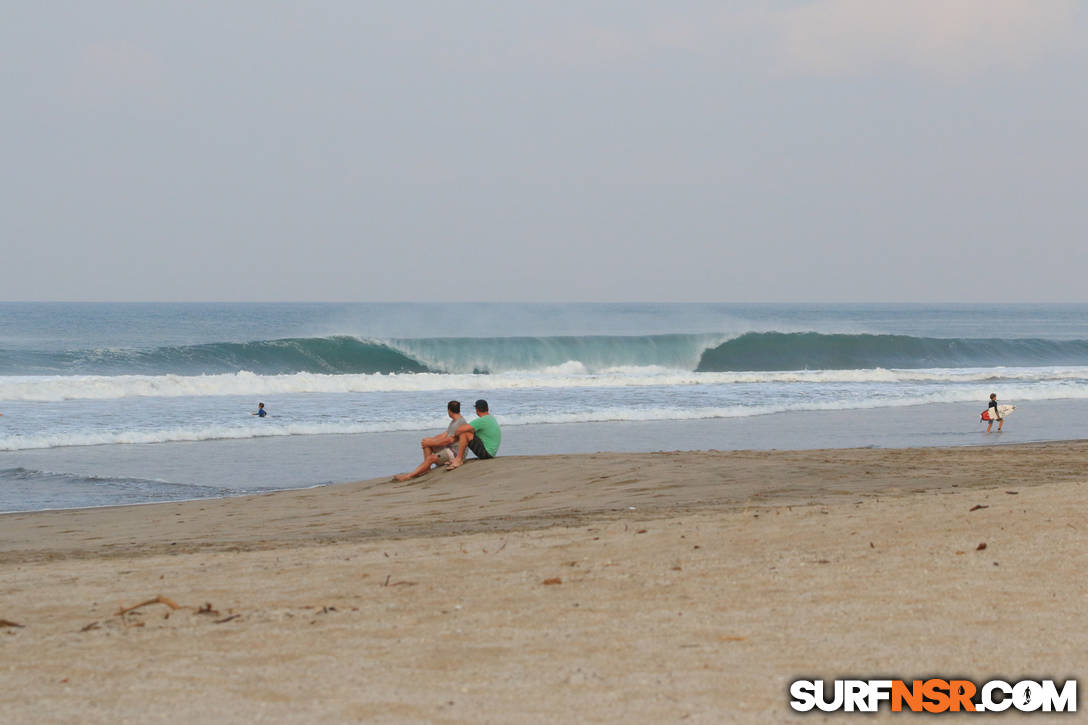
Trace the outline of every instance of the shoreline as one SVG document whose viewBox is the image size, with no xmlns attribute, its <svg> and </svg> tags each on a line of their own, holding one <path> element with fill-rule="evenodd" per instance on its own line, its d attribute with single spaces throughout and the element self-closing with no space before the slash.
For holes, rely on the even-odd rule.
<svg viewBox="0 0 1088 725">
<path fill-rule="evenodd" d="M 1084 530 L 1088 509 L 1088 441 L 988 448 L 715 452 L 498 458 L 401 486 L 381 480 L 248 497 L 109 509 L 11 514 L 0 517 L 0 647 L 6 686 L 0 692 L 0 718 L 6 722 L 120 722 L 161 719 L 194 722 L 697 722 L 806 722 L 788 707 L 788 682 L 798 678 L 957 676 L 969 679 L 1073 677 L 1088 664 Z M 1033 722 L 1066 722 L 1068 715 L 1035 714 Z M 999 481 L 978 475 L 980 470 L 1004 471 Z"/>
<path fill-rule="evenodd" d="M 0 517 L 12 515 L 96 510 L 214 501 L 259 496 L 276 493 L 326 488 L 332 486 L 355 485 L 386 482 L 387 478 L 383 476 L 355 481 L 329 481 L 299 485 L 295 487 L 280 487 L 258 492 L 239 492 L 226 495 L 154 501 L 140 501 L 124 504 L 105 504 L 70 507 L 57 507 L 37 509 L 0 511 Z M 690 449 L 667 451 L 641 451 L 634 453 L 623 451 L 598 451 L 596 455 L 612 454 L 637 455 L 724 453 L 766 452 L 775 451 L 800 453 L 806 451 L 869 450 L 896 450 L 936 448 L 956 449 L 978 447 L 992 448 L 999 446 L 1049 445 L 1074 444 L 1088 439 L 1062 439 L 1035 440 L 1004 443 L 997 440 L 984 440 L 980 442 L 949 445 L 925 445 L 884 448 L 873 446 L 856 446 L 802 449 L 783 448 L 753 449 L 710 449 L 706 450 Z M 530 454 L 534 457 L 555 458 L 568 458 L 592 454 L 580 453 L 554 453 Z M 406 432 L 413 436 L 427 435 L 431 429 Z M 506 459 L 529 457 L 524 454 L 501 456 Z M 167 443 L 141 444 L 136 445 L 172 445 Z M 468 462 L 475 459 L 471 456 L 466 456 Z M 436 467 L 431 473 L 440 472 Z"/>
<path fill-rule="evenodd" d="M 242 551 L 300 545 L 525 530 L 561 525 L 633 511 L 656 516 L 759 505 L 803 505 L 844 495 L 869 498 L 914 491 L 988 487 L 985 471 L 1001 471 L 1007 485 L 1035 485 L 1034 481 L 1078 481 L 1087 476 L 1065 462 L 1071 455 L 1088 465 L 1088 439 L 1060 442 L 890 449 L 871 448 L 798 450 L 689 451 L 501 457 L 485 463 L 471 459 L 461 471 L 448 473 L 438 468 L 418 479 L 398 484 L 385 478 L 230 497 L 132 505 L 4 513 L 0 517 L 0 564 L 55 558 L 91 558 L 218 550 Z"/>
<path fill-rule="evenodd" d="M 421 436 L 434 430 L 395 433 L 283 437 L 12 451 L 0 453 L 0 468 L 8 472 L 0 489 L 0 509 L 10 513 L 160 501 L 203 500 L 208 492 L 216 496 L 293 489 L 388 476 L 415 467 Z M 1001 435 L 986 435 L 975 408 L 951 404 L 929 404 L 902 408 L 772 414 L 764 416 L 660 422 L 563 423 L 525 427 L 511 426 L 500 456 L 551 456 L 554 461 L 567 456 L 604 451 L 635 453 L 680 448 L 687 450 L 801 450 L 873 447 L 881 449 L 976 446 L 991 447 L 1057 441 L 1084 436 L 1075 422 L 1088 415 L 1088 401 L 1064 400 L 1026 405 Z"/>
</svg>

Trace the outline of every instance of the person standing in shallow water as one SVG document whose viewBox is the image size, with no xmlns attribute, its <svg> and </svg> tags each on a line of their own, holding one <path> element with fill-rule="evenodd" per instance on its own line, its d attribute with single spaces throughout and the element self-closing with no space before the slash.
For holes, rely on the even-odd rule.
<svg viewBox="0 0 1088 725">
<path fill-rule="evenodd" d="M 991 411 L 989 421 L 986 431 L 987 433 L 991 432 L 994 420 L 998 420 L 998 431 L 1000 432 L 1003 426 L 1004 419 L 999 416 L 997 398 L 996 393 L 991 393 L 987 409 Z"/>
<path fill-rule="evenodd" d="M 255 415 L 259 417 L 263 417 L 267 416 L 267 412 L 265 409 L 263 402 L 259 402 L 257 411 L 250 415 Z"/>
</svg>

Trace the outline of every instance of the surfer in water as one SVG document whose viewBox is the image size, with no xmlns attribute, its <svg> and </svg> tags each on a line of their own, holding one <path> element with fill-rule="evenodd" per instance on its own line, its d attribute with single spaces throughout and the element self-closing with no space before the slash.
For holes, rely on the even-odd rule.
<svg viewBox="0 0 1088 725">
<path fill-rule="evenodd" d="M 992 393 L 989 397 L 988 410 L 992 409 L 986 431 L 987 433 L 991 432 L 994 420 L 996 419 L 999 423 L 998 430 L 1000 432 L 1003 426 L 1004 418 L 1000 416 L 998 406 L 996 393 Z"/>
<path fill-rule="evenodd" d="M 266 410 L 263 402 L 259 402 L 257 411 L 251 414 L 262 418 L 267 416 L 268 414 Z"/>
</svg>

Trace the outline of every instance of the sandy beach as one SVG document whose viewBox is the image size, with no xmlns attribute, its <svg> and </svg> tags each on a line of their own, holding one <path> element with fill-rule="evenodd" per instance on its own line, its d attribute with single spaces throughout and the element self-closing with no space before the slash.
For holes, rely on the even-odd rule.
<svg viewBox="0 0 1088 725">
<path fill-rule="evenodd" d="M 796 678 L 961 676 L 970 679 L 1073 678 L 1088 664 L 1086 516 L 1088 441 L 992 447 L 654 453 L 498 458 L 402 484 L 379 480 L 229 499 L 0 515 L 0 721 L 7 723 L 94 722 L 768 722 L 805 720 L 788 708 L 787 684 Z M 1035 714 L 1032 723 L 1070 718 Z"/>
</svg>

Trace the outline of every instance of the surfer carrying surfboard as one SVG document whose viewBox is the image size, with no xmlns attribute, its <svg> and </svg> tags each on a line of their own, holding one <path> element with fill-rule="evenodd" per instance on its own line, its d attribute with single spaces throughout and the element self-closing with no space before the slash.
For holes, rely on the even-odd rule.
<svg viewBox="0 0 1088 725">
<path fill-rule="evenodd" d="M 1000 432 L 1003 426 L 1004 419 L 1002 416 L 998 406 L 996 393 L 990 393 L 987 413 L 989 413 L 988 420 L 987 433 L 991 432 L 992 426 L 995 419 L 997 420 L 999 424 L 998 431 Z"/>
</svg>

